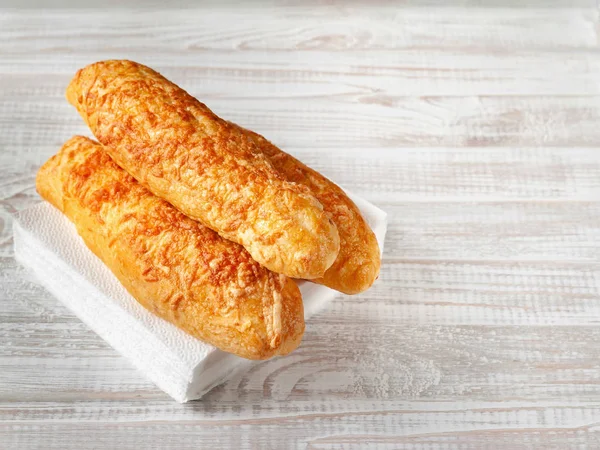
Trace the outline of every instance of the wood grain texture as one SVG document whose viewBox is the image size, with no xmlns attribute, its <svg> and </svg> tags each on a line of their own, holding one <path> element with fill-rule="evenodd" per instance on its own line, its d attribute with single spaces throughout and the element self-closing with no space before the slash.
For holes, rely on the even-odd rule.
<svg viewBox="0 0 600 450">
<path fill-rule="evenodd" d="M 238 3 L 235 7 L 212 5 L 209 13 L 193 14 L 175 9 L 155 11 L 138 11 L 135 15 L 117 14 L 107 11 L 95 11 L 93 15 L 81 10 L 65 14 L 60 11 L 28 11 L 28 27 L 19 27 L 23 13 L 8 11 L 0 19 L 0 47 L 12 52 L 26 50 L 63 51 L 67 49 L 128 51 L 134 48 L 169 52 L 176 50 L 194 51 L 203 49 L 240 50 L 332 51 L 419 48 L 427 50 L 443 48 L 462 48 L 468 51 L 500 49 L 510 52 L 516 49 L 540 49 L 597 48 L 596 25 L 597 13 L 594 9 L 574 8 L 551 9 L 548 1 L 540 2 L 543 8 L 495 8 L 493 14 L 487 9 L 469 8 L 443 9 L 400 7 L 394 3 L 376 8 L 363 8 L 358 2 L 323 2 L 318 8 L 305 1 L 293 8 L 282 8 L 278 5 L 257 7 L 251 4 L 244 6 Z M 236 26 L 215 27 L 215 23 L 232 24 Z M 445 6 L 452 6 L 452 2 L 443 2 Z"/>
<path fill-rule="evenodd" d="M 336 52 L 318 50 L 307 52 L 293 52 L 281 50 L 268 50 L 229 51 L 217 49 L 201 49 L 195 52 L 173 51 L 161 58 L 157 67 L 152 49 L 134 48 L 120 53 L 123 57 L 148 61 L 169 78 L 174 79 L 183 71 L 185 75 L 185 88 L 202 99 L 226 97 L 242 97 L 246 99 L 287 97 L 292 92 L 295 98 L 322 96 L 327 97 L 380 98 L 384 96 L 409 96 L 416 92 L 423 96 L 490 95 L 583 95 L 600 93 L 594 77 L 600 66 L 592 56 L 594 50 L 586 49 L 557 53 L 546 50 L 538 51 L 492 52 L 483 49 L 465 53 L 461 48 L 433 49 L 363 50 Z M 9 76 L 2 89 L 11 92 L 40 88 L 33 83 L 40 69 L 53 74 L 49 81 L 57 82 L 57 88 L 48 94 L 62 98 L 64 94 L 64 77 L 68 80 L 81 65 L 111 58 L 116 51 L 83 51 L 76 49 L 61 57 L 62 64 L 58 67 L 52 52 L 44 50 L 34 63 L 22 52 L 7 51 L 0 66 Z M 546 69 L 551 65 L 557 68 L 551 72 Z"/>
<path fill-rule="evenodd" d="M 600 220 L 600 105 L 599 12 L 593 3 L 535 3 L 534 8 L 470 7 L 421 8 L 409 1 L 401 3 L 322 2 L 283 5 L 268 1 L 244 6 L 220 4 L 185 10 L 91 11 L 80 1 L 73 10 L 0 10 L 0 448 L 122 449 L 255 448 L 364 449 L 596 448 L 600 446 Z M 255 130 L 343 186 L 372 201 L 389 213 L 389 225 L 381 276 L 373 288 L 360 296 L 338 296 L 325 310 L 309 321 L 303 345 L 289 357 L 263 362 L 212 390 L 202 401 L 178 406 L 55 300 L 13 259 L 10 215 L 39 201 L 33 185 L 36 170 L 71 134 L 90 134 L 64 98 L 64 90 L 75 69 L 95 60 L 130 57 L 160 70 L 225 117 Z"/>
<path fill-rule="evenodd" d="M 205 101 L 214 112 L 223 117 L 262 134 L 281 147 L 326 148 L 373 148 L 509 146 L 592 147 L 600 145 L 600 131 L 597 126 L 600 116 L 600 96 L 483 96 L 398 96 L 374 93 L 365 95 L 346 94 L 329 98 L 323 96 L 275 97 L 248 98 L 223 96 Z M 25 98 L 14 100 L 9 98 L 0 105 L 0 129 L 4 145 L 16 147 L 25 145 L 38 146 L 67 139 L 72 133 L 90 133 L 62 97 L 52 98 L 30 91 Z M 17 127 L 26 121 L 29 127 Z M 198 95 L 193 88 L 188 90 L 193 94 Z M 69 80 L 65 75 L 63 87 Z"/>
</svg>

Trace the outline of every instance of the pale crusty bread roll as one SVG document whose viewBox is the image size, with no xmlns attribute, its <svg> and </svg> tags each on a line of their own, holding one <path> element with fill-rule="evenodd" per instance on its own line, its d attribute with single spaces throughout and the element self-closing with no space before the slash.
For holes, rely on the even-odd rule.
<svg viewBox="0 0 600 450">
<path fill-rule="evenodd" d="M 67 98 L 77 109 L 99 141 L 117 164 L 123 168 L 156 195 L 168 201 L 185 214 L 219 233 L 223 237 L 243 245 L 255 260 L 273 271 L 297 278 L 321 278 L 337 257 L 340 245 L 338 231 L 318 200 L 303 186 L 288 181 L 275 170 L 252 138 L 216 115 L 200 102 L 150 68 L 130 61 L 104 61 L 92 64 L 78 71 L 67 89 Z"/>
<path fill-rule="evenodd" d="M 255 262 L 243 247 L 222 238 L 216 233 L 184 215 L 167 202 L 156 197 L 112 161 L 100 144 L 83 137 L 73 137 L 39 170 L 36 182 L 38 192 L 67 216 L 74 224 L 87 246 L 104 262 L 126 288 L 144 307 L 194 336 L 228 352 L 250 359 L 263 359 L 288 353 L 299 345 L 304 329 L 303 308 L 300 291 L 294 281 L 283 275 L 273 273 Z"/>
<path fill-rule="evenodd" d="M 362 292 L 369 288 L 377 278 L 379 274 L 381 261 L 381 252 L 375 235 L 361 214 L 359 209 L 340 187 L 316 171 L 307 166 L 292 156 L 284 152 L 257 133 L 238 127 L 253 138 L 262 152 L 268 157 L 273 166 L 277 170 L 289 181 L 305 185 L 323 206 L 325 211 L 329 214 L 337 228 L 340 238 L 340 251 L 334 263 L 325 273 L 323 277 L 311 280 L 350 295 Z"/>
</svg>

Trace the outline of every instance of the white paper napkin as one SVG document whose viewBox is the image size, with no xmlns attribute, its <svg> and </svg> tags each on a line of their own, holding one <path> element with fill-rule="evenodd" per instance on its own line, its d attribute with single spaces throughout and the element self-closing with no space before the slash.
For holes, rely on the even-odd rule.
<svg viewBox="0 0 600 450">
<path fill-rule="evenodd" d="M 73 224 L 59 211 L 45 202 L 20 212 L 15 218 L 13 228 L 16 259 L 34 272 L 40 283 L 94 331 L 120 353 L 130 359 L 144 375 L 177 401 L 182 402 L 198 399 L 213 387 L 225 381 L 226 377 L 243 364 L 252 364 L 247 360 L 221 351 L 191 336 L 146 310 L 130 295 L 109 270 L 85 245 L 77 233 Z M 303 281 L 299 283 L 303 298 L 306 320 L 339 293 L 323 286 Z M 351 196 L 375 232 L 382 250 L 387 225 L 385 212 L 359 197 Z"/>
</svg>

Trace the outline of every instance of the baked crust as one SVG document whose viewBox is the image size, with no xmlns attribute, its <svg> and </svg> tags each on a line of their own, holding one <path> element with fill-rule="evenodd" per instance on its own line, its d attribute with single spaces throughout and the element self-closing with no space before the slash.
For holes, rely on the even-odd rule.
<svg viewBox="0 0 600 450">
<path fill-rule="evenodd" d="M 260 135 L 251 131 L 238 127 L 245 133 L 253 138 L 261 151 L 268 157 L 273 167 L 283 175 L 287 180 L 306 186 L 322 205 L 333 221 L 337 228 L 340 238 L 340 251 L 334 263 L 325 273 L 323 277 L 311 280 L 350 295 L 365 291 L 372 285 L 379 275 L 381 260 L 381 252 L 375 235 L 361 214 L 359 209 L 340 187 L 316 171 L 307 166 L 292 156 L 284 152 Z"/>
<path fill-rule="evenodd" d="M 42 166 L 37 175 L 36 186 L 39 194 L 62 211 L 74 224 L 87 246 L 105 263 L 137 301 L 149 310 L 196 337 L 210 343 L 223 350 L 250 359 L 263 359 L 288 353 L 299 345 L 304 329 L 303 309 L 300 292 L 294 281 L 283 275 L 274 273 L 259 265 L 243 247 L 224 239 L 211 230 L 184 215 L 167 202 L 155 196 L 112 161 L 101 145 L 89 139 L 78 136 L 66 142 L 60 151 Z"/>
<path fill-rule="evenodd" d="M 117 164 L 123 168 L 156 195 L 168 201 L 187 215 L 216 231 L 223 237 L 243 245 L 255 260 L 273 271 L 297 278 L 315 279 L 322 276 L 337 258 L 340 245 L 338 231 L 319 202 L 306 187 L 288 181 L 275 170 L 252 138 L 237 127 L 218 117 L 203 104 L 150 68 L 130 61 L 120 60 L 94 63 L 78 71 L 67 89 L 67 98 L 77 109 L 99 141 Z"/>
</svg>

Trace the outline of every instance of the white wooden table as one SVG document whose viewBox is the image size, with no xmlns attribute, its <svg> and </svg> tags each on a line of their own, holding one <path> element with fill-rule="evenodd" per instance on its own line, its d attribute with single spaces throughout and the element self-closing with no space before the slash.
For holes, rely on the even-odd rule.
<svg viewBox="0 0 600 450">
<path fill-rule="evenodd" d="M 180 11 L 4 10 L 0 20 L 0 449 L 109 449 L 266 448 L 355 449 L 600 448 L 600 21 L 596 8 L 502 9 L 417 8 L 342 6 L 256 6 L 218 7 Z M 107 58 L 130 58 L 157 68 L 227 118 L 259 132 L 337 182 L 368 198 L 389 213 L 390 223 L 381 278 L 365 295 L 340 297 L 309 323 L 302 347 L 287 358 L 265 362 L 214 390 L 202 400 L 181 406 L 168 398 L 31 279 L 12 259 L 11 213 L 39 202 L 34 186 L 35 171 L 71 134 L 89 134 L 79 117 L 64 99 L 64 89 L 76 68 Z"/>
</svg>

